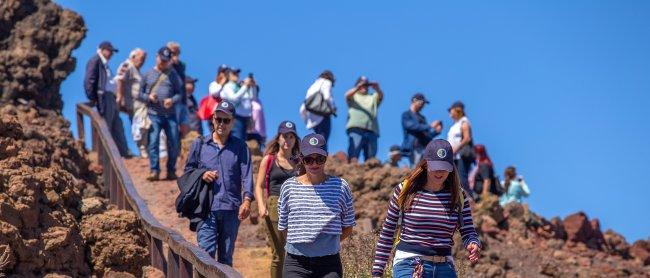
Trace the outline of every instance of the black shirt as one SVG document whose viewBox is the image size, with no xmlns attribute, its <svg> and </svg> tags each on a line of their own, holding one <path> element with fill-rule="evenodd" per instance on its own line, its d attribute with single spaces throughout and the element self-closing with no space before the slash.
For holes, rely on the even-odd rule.
<svg viewBox="0 0 650 278">
<path fill-rule="evenodd" d="M 288 179 L 296 175 L 297 174 L 296 170 L 292 169 L 285 169 L 279 166 L 275 157 L 274 157 L 269 174 L 269 196 L 279 196 L 281 189 L 283 183 Z"/>
</svg>

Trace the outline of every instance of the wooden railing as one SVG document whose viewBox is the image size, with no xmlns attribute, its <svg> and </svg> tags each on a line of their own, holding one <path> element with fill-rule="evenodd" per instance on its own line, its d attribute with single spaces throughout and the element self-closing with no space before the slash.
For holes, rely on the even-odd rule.
<svg viewBox="0 0 650 278">
<path fill-rule="evenodd" d="M 98 112 L 93 109 L 87 104 L 77 104 L 76 108 L 78 133 L 79 139 L 85 142 L 85 133 L 83 119 L 84 114 L 90 118 L 92 137 L 92 150 L 97 153 L 99 162 L 103 169 L 104 193 L 111 203 L 119 208 L 135 212 L 141 221 L 146 236 L 151 259 L 151 265 L 165 273 L 166 277 L 231 277 L 235 278 L 242 277 L 238 272 L 229 266 L 218 263 L 206 252 L 197 246 L 187 241 L 176 232 L 162 225 L 152 214 L 144 201 L 137 192 L 123 162 L 116 145 L 105 122 Z"/>
</svg>

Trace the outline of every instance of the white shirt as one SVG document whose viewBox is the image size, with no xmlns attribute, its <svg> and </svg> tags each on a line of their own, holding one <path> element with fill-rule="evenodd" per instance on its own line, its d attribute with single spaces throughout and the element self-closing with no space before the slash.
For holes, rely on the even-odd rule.
<svg viewBox="0 0 650 278">
<path fill-rule="evenodd" d="M 330 80 L 323 78 L 318 78 L 309 88 L 306 95 L 305 99 L 309 98 L 313 94 L 321 92 L 323 95 L 324 100 L 329 102 L 332 107 L 335 108 L 334 100 L 331 93 L 332 83 Z M 319 115 L 313 114 L 307 111 L 303 102 L 300 108 L 300 113 L 302 118 L 304 122 L 305 121 L 307 129 L 311 129 L 321 123 L 324 117 Z"/>
<path fill-rule="evenodd" d="M 215 81 L 212 81 L 209 85 L 209 92 L 210 96 L 215 97 L 220 97 L 220 94 L 223 88 L 223 86 L 219 84 Z"/>
<path fill-rule="evenodd" d="M 453 147 L 457 146 L 461 143 L 462 139 L 462 124 L 466 122 L 469 126 L 470 123 L 467 117 L 463 116 L 462 118 L 455 122 L 454 123 L 450 128 L 448 132 L 447 139 L 449 142 Z M 460 154 L 456 154 L 454 159 L 460 159 Z"/>
<path fill-rule="evenodd" d="M 98 48 L 97 53 L 99 56 L 106 71 L 107 76 L 106 81 L 106 85 L 105 83 L 104 90 L 107 92 L 116 92 L 116 83 L 114 79 L 113 80 L 112 72 L 109 67 L 108 62 L 108 60 L 102 55 L 101 51 L 102 50 Z"/>
<path fill-rule="evenodd" d="M 227 100 L 231 102 L 235 105 L 235 114 L 239 116 L 246 117 L 252 117 L 252 100 L 257 96 L 256 89 L 245 85 L 240 87 L 234 82 L 229 82 L 225 84 L 220 92 L 220 95 L 223 100 Z"/>
</svg>

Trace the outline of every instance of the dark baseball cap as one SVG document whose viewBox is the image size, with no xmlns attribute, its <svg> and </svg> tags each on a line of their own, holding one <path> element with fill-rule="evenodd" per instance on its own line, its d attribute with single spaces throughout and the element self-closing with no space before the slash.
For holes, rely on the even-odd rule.
<svg viewBox="0 0 650 278">
<path fill-rule="evenodd" d="M 161 59 L 163 61 L 169 61 L 172 57 L 172 53 L 170 49 L 168 47 L 164 46 L 158 50 L 158 55 Z"/>
<path fill-rule="evenodd" d="M 225 113 L 231 116 L 234 114 L 235 108 L 234 104 L 231 103 L 231 102 L 224 100 L 222 100 L 215 108 L 214 112 L 220 111 Z"/>
<path fill-rule="evenodd" d="M 191 77 L 192 76 L 187 75 L 186 74 L 184 82 L 187 83 L 195 83 L 199 80 Z"/>
<path fill-rule="evenodd" d="M 241 72 L 241 69 L 235 67 L 232 67 L 228 69 L 230 70 L 228 71 L 238 74 Z"/>
<path fill-rule="evenodd" d="M 325 156 L 329 155 L 328 154 L 325 148 L 326 140 L 322 135 L 313 133 L 306 136 L 301 140 L 300 147 L 301 155 L 306 156 L 313 154 L 319 154 Z"/>
<path fill-rule="evenodd" d="M 428 104 L 430 103 L 425 97 L 422 93 L 417 93 L 413 95 L 412 100 L 415 100 L 424 101 L 424 103 Z"/>
<path fill-rule="evenodd" d="M 219 66 L 218 71 L 219 73 L 223 72 L 227 72 L 229 69 L 229 67 L 225 64 L 223 64 Z"/>
<path fill-rule="evenodd" d="M 290 121 L 285 121 L 281 122 L 278 128 L 278 134 L 295 133 L 293 134 L 297 136 L 297 133 L 295 123 L 294 123 Z"/>
<path fill-rule="evenodd" d="M 429 171 L 444 170 L 450 172 L 452 172 L 454 168 L 453 165 L 453 150 L 450 143 L 448 141 L 441 139 L 435 139 L 428 143 L 424 151 L 422 159 L 427 160 L 427 166 Z"/>
<path fill-rule="evenodd" d="M 401 151 L 401 147 L 397 145 L 392 145 L 389 150 L 391 152 L 397 151 Z"/>
<path fill-rule="evenodd" d="M 105 49 L 114 52 L 118 52 L 119 50 L 112 45 L 111 42 L 107 41 L 104 41 L 99 44 L 99 49 Z"/>
<path fill-rule="evenodd" d="M 463 102 L 459 101 L 455 101 L 448 109 L 448 111 L 449 111 L 454 108 L 461 108 L 463 111 L 465 107 Z"/>
</svg>

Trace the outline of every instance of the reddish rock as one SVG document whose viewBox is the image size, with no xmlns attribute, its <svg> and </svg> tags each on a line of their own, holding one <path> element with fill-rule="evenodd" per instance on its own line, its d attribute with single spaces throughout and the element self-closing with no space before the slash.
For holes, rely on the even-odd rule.
<svg viewBox="0 0 650 278">
<path fill-rule="evenodd" d="M 584 212 L 580 212 L 573 214 L 566 217 L 563 222 L 565 231 L 567 232 L 567 240 L 575 242 L 586 242 L 591 237 L 592 233 L 592 228 L 587 216 Z"/>
<path fill-rule="evenodd" d="M 629 251 L 630 255 L 640 262 L 644 265 L 650 265 L 650 241 L 638 240 L 630 247 Z"/>
</svg>

